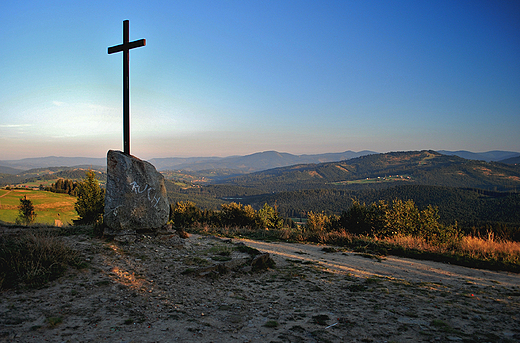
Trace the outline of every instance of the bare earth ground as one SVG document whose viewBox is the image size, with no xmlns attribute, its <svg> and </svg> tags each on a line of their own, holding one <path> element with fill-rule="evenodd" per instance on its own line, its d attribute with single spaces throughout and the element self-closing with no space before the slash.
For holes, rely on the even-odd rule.
<svg viewBox="0 0 520 343">
<path fill-rule="evenodd" d="M 70 269 L 66 275 L 42 289 L 30 290 L 4 291 L 0 299 L 0 341 L 9 342 L 325 342 L 520 342 L 520 274 L 479 270 L 432 262 L 390 257 L 381 259 L 365 257 L 349 251 L 324 252 L 325 246 L 240 240 L 247 245 L 270 253 L 277 266 L 267 271 L 253 273 L 238 265 L 249 255 L 232 249 L 241 241 L 194 235 L 184 240 L 176 236 L 141 237 L 134 243 L 126 244 L 79 236 L 62 237 L 89 263 L 89 267 L 81 270 Z M 225 263 L 237 269 L 223 274 L 202 268 L 215 263 Z M 224 251 L 231 252 L 232 261 L 215 262 L 226 258 Z M 185 270 L 198 271 L 187 274 Z"/>
</svg>

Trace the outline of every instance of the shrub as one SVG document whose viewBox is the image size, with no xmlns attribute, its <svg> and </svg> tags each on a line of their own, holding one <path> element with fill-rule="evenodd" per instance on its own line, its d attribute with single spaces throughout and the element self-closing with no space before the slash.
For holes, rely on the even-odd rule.
<svg viewBox="0 0 520 343">
<path fill-rule="evenodd" d="M 383 218 L 382 214 L 386 209 L 387 205 L 383 200 L 378 203 L 374 203 L 369 206 L 362 204 L 357 200 L 353 200 L 353 204 L 348 211 L 342 213 L 339 219 L 339 223 L 340 227 L 353 234 L 362 235 L 373 235 L 383 226 L 382 219 Z"/>
<path fill-rule="evenodd" d="M 182 228 L 187 228 L 192 226 L 195 222 L 200 222 L 202 215 L 201 211 L 193 202 L 189 201 L 181 202 L 176 202 L 175 206 L 172 206 L 171 211 L 170 219 L 175 227 Z"/>
<path fill-rule="evenodd" d="M 219 216 L 221 225 L 226 226 L 230 226 L 245 227 L 253 229 L 256 229 L 260 227 L 260 220 L 255 210 L 249 205 L 245 206 L 239 203 L 232 202 L 228 204 L 222 204 L 221 207 L 222 207 Z"/>
<path fill-rule="evenodd" d="M 305 225 L 305 231 L 310 232 L 323 232 L 327 231 L 328 227 L 330 227 L 330 219 L 328 215 L 327 215 L 323 212 L 319 213 L 315 213 L 311 211 L 310 210 L 307 217 L 307 221 Z"/>
<path fill-rule="evenodd" d="M 452 244 L 457 244 L 460 240 L 462 236 L 457 225 L 445 226 L 439 223 L 438 209 L 430 205 L 422 210 L 418 209 L 412 200 L 404 201 L 396 199 L 390 205 L 384 201 L 380 201 L 367 206 L 354 200 L 352 207 L 339 218 L 340 225 L 346 230 L 351 233 L 359 235 L 367 235 L 382 238 L 387 237 L 408 236 L 422 238 L 429 244 L 435 245 Z"/>
<path fill-rule="evenodd" d="M 68 264 L 76 264 L 76 253 L 56 237 L 44 232 L 31 232 L 15 237 L 6 235 L 0 236 L 0 288 L 12 288 L 21 283 L 31 287 L 37 287 L 42 285 L 61 276 L 66 269 Z"/>
</svg>

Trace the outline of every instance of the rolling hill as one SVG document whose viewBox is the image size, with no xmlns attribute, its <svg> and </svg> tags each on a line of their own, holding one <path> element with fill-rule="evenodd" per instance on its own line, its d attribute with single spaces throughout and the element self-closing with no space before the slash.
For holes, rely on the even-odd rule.
<svg viewBox="0 0 520 343">
<path fill-rule="evenodd" d="M 15 175 L 21 172 L 21 170 L 19 169 L 12 168 L 10 167 L 0 166 L 0 174 L 4 174 Z"/>
<path fill-rule="evenodd" d="M 339 153 L 308 154 L 296 155 L 274 151 L 265 151 L 243 156 L 215 157 L 187 157 L 153 158 L 149 160 L 159 171 L 173 170 L 198 171 L 215 174 L 216 169 L 222 171 L 222 175 L 241 174 L 300 164 L 335 162 L 378 153 L 371 151 L 363 151 L 355 152 L 351 150 Z M 97 166 L 106 168 L 106 158 L 64 157 L 50 156 L 39 158 L 30 158 L 15 160 L 0 160 L 0 173 L 9 174 L 17 174 L 21 171 L 39 168 L 58 167 L 81 167 L 97 169 Z M 495 161 L 514 164 L 520 156 L 519 152 L 503 151 L 492 151 L 477 153 L 466 151 L 443 151 L 437 151 L 445 155 L 452 155 L 472 160 Z"/>
<path fill-rule="evenodd" d="M 411 152 L 396 152 L 363 156 L 345 161 L 315 164 L 303 164 L 272 169 L 226 179 L 220 183 L 263 189 L 268 192 L 274 192 L 307 189 L 326 188 L 348 188 L 352 189 L 369 188 L 381 188 L 404 184 L 408 184 L 455 187 L 468 187 L 495 190 L 510 191 L 520 189 L 520 167 L 498 163 L 470 160 L 465 159 L 455 156 L 447 156 L 434 151 L 415 151 Z"/>
<path fill-rule="evenodd" d="M 446 155 L 433 151 L 394 152 L 382 154 L 368 154 L 369 152 L 311 155 L 294 155 L 270 151 L 250 155 L 204 159 L 193 158 L 175 161 L 196 171 L 164 172 L 168 178 L 176 181 L 166 181 L 170 202 L 191 200 L 203 208 L 219 209 L 222 203 L 234 201 L 260 208 L 266 202 L 277 207 L 284 216 L 297 216 L 303 212 L 314 211 L 325 211 L 331 213 L 340 213 L 349 207 L 353 198 L 368 202 L 384 199 L 388 201 L 397 198 L 404 200 L 412 199 L 421 207 L 431 204 L 439 207 L 439 213 L 446 222 L 458 221 L 465 224 L 492 222 L 520 223 L 518 207 L 520 203 L 520 166 L 466 159 L 453 155 Z M 35 184 L 59 178 L 82 179 L 87 167 L 48 167 L 21 171 L 16 174 L 0 174 L 0 185 L 14 184 L 30 181 Z M 162 167 L 172 164 L 173 159 L 151 160 Z M 102 181 L 106 178 L 105 167 L 99 167 L 98 179 Z M 261 170 L 269 166 L 279 166 L 268 170 Z M 204 178 L 204 186 L 200 184 L 202 174 Z M 353 158 L 348 158 L 351 154 L 358 154 Z M 260 170 L 246 174 L 250 170 Z M 13 171 L 7 168 L 0 171 Z M 296 163 L 288 166 L 283 164 Z"/>
<path fill-rule="evenodd" d="M 338 161 L 375 153 L 371 151 L 363 151 L 357 152 L 351 151 L 347 151 L 340 153 L 329 153 L 309 155 L 295 155 L 287 153 L 281 153 L 274 151 L 266 151 L 243 156 L 215 157 L 187 157 L 153 158 L 148 161 L 154 165 L 159 171 L 172 170 L 200 171 L 213 170 L 226 170 L 229 175 L 230 171 L 235 174 L 241 173 L 245 173 L 304 163 L 317 163 Z M 61 166 L 66 167 L 92 166 L 95 170 L 96 166 L 106 167 L 106 158 L 64 157 L 49 156 L 51 157 L 34 158 L 30 158 L 15 160 L 0 160 L 0 173 L 11 174 L 16 174 L 24 170 Z"/>
<path fill-rule="evenodd" d="M 520 164 L 520 155 L 518 155 L 518 156 L 505 159 L 500 161 L 501 163 L 510 164 Z"/>
<path fill-rule="evenodd" d="M 102 182 L 106 182 L 106 170 L 102 167 L 96 167 L 92 168 L 88 167 L 49 167 L 47 168 L 39 168 L 22 171 L 18 171 L 18 174 L 4 174 L 0 173 L 0 187 L 8 185 L 15 185 L 25 183 L 29 183 L 38 185 L 40 183 L 45 183 L 45 181 L 54 180 L 59 178 L 68 179 L 75 181 L 79 181 L 84 179 L 86 171 L 90 169 L 96 172 L 98 180 Z"/>
<path fill-rule="evenodd" d="M 515 157 L 519 157 L 520 155 L 518 152 L 504 151 L 491 151 L 479 153 L 476 153 L 462 150 L 456 151 L 436 150 L 440 153 L 446 155 L 453 155 L 467 159 L 474 160 L 480 160 L 488 162 L 494 161 L 495 162 L 508 163 L 503 161 L 503 160 Z"/>
</svg>

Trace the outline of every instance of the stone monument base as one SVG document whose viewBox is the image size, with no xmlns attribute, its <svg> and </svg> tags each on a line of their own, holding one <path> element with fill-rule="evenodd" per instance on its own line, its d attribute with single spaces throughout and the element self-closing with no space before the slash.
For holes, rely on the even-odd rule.
<svg viewBox="0 0 520 343">
<path fill-rule="evenodd" d="M 156 231 L 166 226 L 169 219 L 170 206 L 167 196 L 163 175 L 158 172 L 152 164 L 122 152 L 110 150 L 107 155 L 107 177 L 104 222 L 106 226 L 104 232 L 107 235 L 120 237 L 134 235 L 140 230 Z"/>
</svg>

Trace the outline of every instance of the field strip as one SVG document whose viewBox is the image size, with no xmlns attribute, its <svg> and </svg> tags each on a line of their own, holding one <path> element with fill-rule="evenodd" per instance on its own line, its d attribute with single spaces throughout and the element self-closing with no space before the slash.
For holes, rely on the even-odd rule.
<svg viewBox="0 0 520 343">
<path fill-rule="evenodd" d="M 5 196 L 12 192 L 12 190 L 9 190 L 9 191 L 2 195 L 0 195 L 0 198 Z"/>
</svg>

